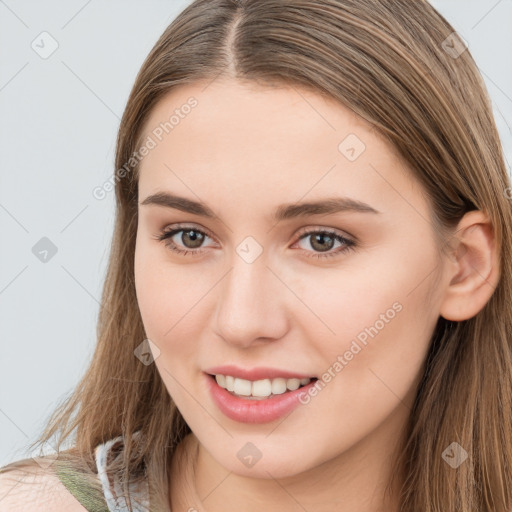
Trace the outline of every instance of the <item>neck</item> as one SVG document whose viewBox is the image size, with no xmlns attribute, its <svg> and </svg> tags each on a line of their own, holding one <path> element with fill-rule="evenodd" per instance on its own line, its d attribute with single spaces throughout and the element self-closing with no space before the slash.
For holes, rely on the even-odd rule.
<svg viewBox="0 0 512 512">
<path fill-rule="evenodd" d="M 220 465 L 205 449 L 193 433 L 184 439 L 173 458 L 171 485 L 171 510 L 194 510 L 198 512 L 232 512 L 240 510 L 264 510 L 271 512 L 286 510 L 306 510 L 310 512 L 330 512 L 334 509 L 339 512 L 399 512 L 398 496 L 401 483 L 398 478 L 391 487 L 392 465 L 400 448 L 396 434 L 405 423 L 397 424 L 397 414 L 384 425 L 361 440 L 347 451 L 307 471 L 285 478 L 252 478 L 236 474 Z"/>
</svg>

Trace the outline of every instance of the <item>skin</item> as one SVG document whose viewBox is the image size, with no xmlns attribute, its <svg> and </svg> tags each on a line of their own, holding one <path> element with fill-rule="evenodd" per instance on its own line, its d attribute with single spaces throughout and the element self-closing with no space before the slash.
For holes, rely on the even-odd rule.
<svg viewBox="0 0 512 512">
<path fill-rule="evenodd" d="M 137 297 L 147 336 L 159 348 L 155 363 L 167 389 L 199 442 L 194 485 L 207 511 L 255 510 L 362 511 L 398 510 L 396 490 L 389 500 L 384 493 L 402 430 L 408 419 L 435 324 L 440 315 L 453 320 L 469 319 L 481 310 L 491 295 L 498 278 L 498 264 L 490 226 L 483 212 L 469 212 L 458 225 L 453 253 L 439 251 L 430 221 L 430 204 L 422 188 L 392 146 L 377 135 L 366 122 L 341 105 L 310 91 L 287 87 L 269 88 L 220 78 L 209 85 L 191 84 L 172 90 L 153 110 L 143 132 L 147 136 L 193 95 L 199 103 L 141 162 L 139 184 L 139 215 L 135 261 Z M 353 340 L 397 303 L 402 307 L 314 398 L 277 422 L 248 425 L 226 418 L 211 400 L 201 372 L 213 365 L 232 364 L 248 368 L 259 366 L 288 369 L 319 377 L 350 347 Z M 273 222 L 269 215 L 280 204 L 323 199 L 341 195 L 365 202 L 381 213 L 342 212 Z M 214 220 L 157 205 L 141 205 L 146 197 L 162 190 L 208 204 L 218 217 Z M 324 259 L 313 257 L 323 253 L 314 242 L 314 234 L 299 240 L 305 230 L 329 230 L 356 242 L 355 248 Z M 200 255 L 178 255 L 156 238 L 160 232 L 179 223 L 210 234 L 198 248 L 181 232 L 172 237 L 178 248 L 199 251 Z M 172 505 L 183 511 L 196 504 L 182 487 L 181 472 L 174 472 Z M 355 161 L 349 161 L 337 146 L 350 134 L 355 134 L 367 147 Z M 235 250 L 247 236 L 253 237 L 264 251 L 253 263 L 247 263 Z M 243 466 L 236 453 L 249 441 L 263 454 L 252 468 Z M 345 245 L 333 240 L 326 251 L 334 254 Z"/>
</svg>

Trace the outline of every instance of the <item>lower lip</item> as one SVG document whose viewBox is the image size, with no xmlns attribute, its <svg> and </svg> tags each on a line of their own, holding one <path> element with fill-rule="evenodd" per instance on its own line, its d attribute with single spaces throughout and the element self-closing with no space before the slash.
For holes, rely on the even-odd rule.
<svg viewBox="0 0 512 512">
<path fill-rule="evenodd" d="M 224 415 L 235 421 L 246 423 L 265 423 L 274 421 L 289 413 L 301 404 L 299 397 L 302 393 L 307 393 L 310 387 L 315 384 L 316 379 L 294 391 L 290 391 L 266 399 L 260 400 L 245 399 L 237 397 L 218 385 L 214 377 L 205 374 L 210 392 L 213 400 Z"/>
</svg>

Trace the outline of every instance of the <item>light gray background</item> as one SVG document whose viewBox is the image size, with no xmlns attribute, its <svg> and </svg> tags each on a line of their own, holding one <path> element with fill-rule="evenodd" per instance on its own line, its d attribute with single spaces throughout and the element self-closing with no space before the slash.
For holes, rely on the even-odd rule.
<svg viewBox="0 0 512 512">
<path fill-rule="evenodd" d="M 0 465 L 31 454 L 24 449 L 36 437 L 54 407 L 72 390 L 87 367 L 94 348 L 97 316 L 113 226 L 114 192 L 101 201 L 94 198 L 91 191 L 112 176 L 115 140 L 120 118 L 137 72 L 143 60 L 164 29 L 190 1 L 74 0 L 65 2 L 0 0 L 0 303 L 1 337 L 0 376 Z M 433 4 L 466 40 L 488 86 L 509 165 L 512 156 L 512 0 L 432 0 Z M 58 252 L 45 263 L 33 255 L 32 248 L 43 237 L 50 238 Z M 58 45 L 57 50 L 44 60 L 32 47 L 33 43 L 40 53 L 51 49 L 52 37 Z M 39 36 L 46 31 L 52 36 Z"/>
</svg>

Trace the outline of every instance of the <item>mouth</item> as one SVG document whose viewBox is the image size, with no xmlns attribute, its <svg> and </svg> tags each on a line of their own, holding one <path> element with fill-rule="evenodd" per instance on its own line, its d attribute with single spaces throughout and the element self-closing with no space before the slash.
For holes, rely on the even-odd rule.
<svg viewBox="0 0 512 512">
<path fill-rule="evenodd" d="M 247 400 L 268 400 L 295 391 L 319 380 L 315 377 L 305 378 L 288 378 L 282 377 L 262 379 L 253 381 L 223 374 L 206 374 L 219 386 L 235 397 Z"/>
<path fill-rule="evenodd" d="M 275 421 L 290 413 L 302 404 L 308 408 L 309 400 L 304 401 L 304 397 L 308 395 L 319 379 L 315 377 L 307 377 L 302 374 L 293 374 L 278 370 L 258 369 L 251 372 L 233 368 L 239 375 L 251 373 L 255 381 L 229 375 L 229 368 L 217 370 L 211 369 L 203 374 L 212 400 L 220 412 L 230 419 L 240 423 L 266 423 Z"/>
</svg>

